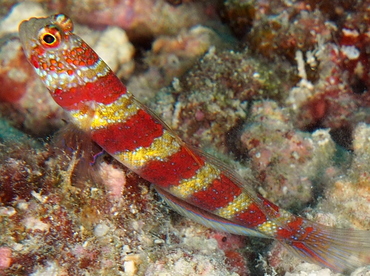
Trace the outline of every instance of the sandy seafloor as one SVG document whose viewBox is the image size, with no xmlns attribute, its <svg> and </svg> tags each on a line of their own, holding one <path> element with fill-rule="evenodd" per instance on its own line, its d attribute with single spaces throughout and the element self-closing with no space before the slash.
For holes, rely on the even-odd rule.
<svg viewBox="0 0 370 276">
<path fill-rule="evenodd" d="M 326 268 L 303 262 L 274 241 L 233 235 L 214 231 L 178 215 L 165 204 L 148 183 L 101 151 L 88 137 L 68 124 L 68 116 L 54 103 L 23 55 L 17 32 L 21 20 L 62 12 L 67 14 L 75 21 L 75 32 L 86 40 L 112 68 L 137 98 L 152 109 L 187 142 L 201 148 L 225 162 L 243 176 L 250 187 L 285 209 L 326 225 L 363 230 L 370 229 L 370 5 L 370 1 L 285 1 L 239 0 L 221 1 L 161 0 L 75 1 L 30 1 L 0 0 L 0 275 L 179 275 L 287 275 L 292 276 L 339 275 Z M 370 266 L 354 270 L 351 275 L 370 275 Z"/>
</svg>

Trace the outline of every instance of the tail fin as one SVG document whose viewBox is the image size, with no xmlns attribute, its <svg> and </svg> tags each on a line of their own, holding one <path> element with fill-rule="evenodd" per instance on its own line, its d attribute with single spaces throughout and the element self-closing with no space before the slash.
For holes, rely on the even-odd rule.
<svg viewBox="0 0 370 276">
<path fill-rule="evenodd" d="M 308 221 L 305 221 L 304 225 L 307 232 L 298 239 L 285 240 L 285 246 L 306 261 L 328 267 L 337 272 L 344 272 L 354 270 L 354 269 L 363 265 L 370 264 L 370 231 L 334 228 L 325 226 Z"/>
</svg>

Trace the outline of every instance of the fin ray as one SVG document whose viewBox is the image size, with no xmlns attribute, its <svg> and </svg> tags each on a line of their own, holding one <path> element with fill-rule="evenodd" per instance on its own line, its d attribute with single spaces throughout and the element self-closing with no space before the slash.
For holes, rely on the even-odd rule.
<svg viewBox="0 0 370 276">
<path fill-rule="evenodd" d="M 319 265 L 328 267 L 339 272 L 351 270 L 370 262 L 370 231 L 338 228 L 334 228 L 317 224 L 306 220 L 305 227 L 312 227 L 314 230 L 307 235 L 303 240 L 281 241 L 285 246 L 301 258 L 308 262 L 315 263 Z"/>
</svg>

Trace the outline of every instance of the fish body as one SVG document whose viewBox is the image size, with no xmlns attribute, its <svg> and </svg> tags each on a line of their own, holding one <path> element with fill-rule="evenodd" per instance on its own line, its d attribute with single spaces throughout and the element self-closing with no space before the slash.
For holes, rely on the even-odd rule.
<svg viewBox="0 0 370 276">
<path fill-rule="evenodd" d="M 248 183 L 225 165 L 186 144 L 163 122 L 151 111 L 137 100 L 127 89 L 111 70 L 83 40 L 73 33 L 73 23 L 64 13 L 44 18 L 33 18 L 20 24 L 20 38 L 26 55 L 30 62 L 56 102 L 70 114 L 71 122 L 90 135 L 93 140 L 114 158 L 151 183 L 172 208 L 198 222 L 215 229 L 242 235 L 250 235 L 276 239 L 307 261 L 319 264 L 337 271 L 352 269 L 366 262 L 364 255 L 370 255 L 370 232 L 356 230 L 332 228 L 318 224 L 283 210 L 254 191 Z"/>
</svg>

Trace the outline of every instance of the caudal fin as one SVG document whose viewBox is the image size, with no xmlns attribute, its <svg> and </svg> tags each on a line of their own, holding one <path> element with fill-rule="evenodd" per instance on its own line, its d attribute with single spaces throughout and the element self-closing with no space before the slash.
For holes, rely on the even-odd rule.
<svg viewBox="0 0 370 276">
<path fill-rule="evenodd" d="M 328 267 L 335 271 L 340 272 L 350 271 L 356 268 L 370 263 L 370 231 L 334 228 L 321 225 L 311 222 L 305 220 L 305 229 L 309 229 L 301 239 L 285 240 L 286 241 L 285 245 L 300 257 L 308 262 L 319 264 L 319 265 Z"/>
</svg>

